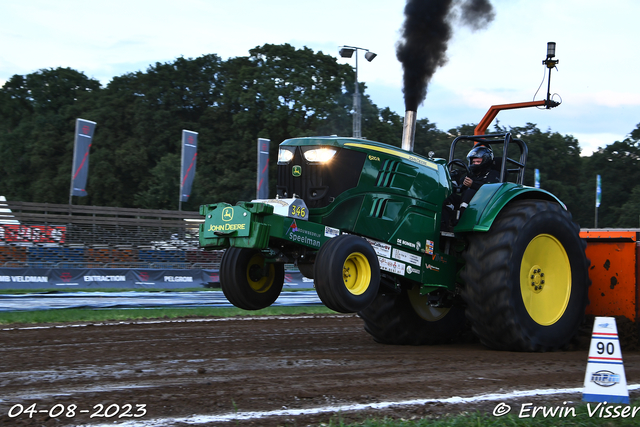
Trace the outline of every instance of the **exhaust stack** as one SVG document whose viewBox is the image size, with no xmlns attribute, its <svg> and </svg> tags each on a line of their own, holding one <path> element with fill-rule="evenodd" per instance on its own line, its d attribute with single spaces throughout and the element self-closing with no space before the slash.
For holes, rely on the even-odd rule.
<svg viewBox="0 0 640 427">
<path fill-rule="evenodd" d="M 414 143 L 416 124 L 416 117 L 417 111 L 407 110 L 405 113 L 403 128 L 402 143 L 401 148 L 404 150 L 413 152 L 414 147 Z"/>
</svg>

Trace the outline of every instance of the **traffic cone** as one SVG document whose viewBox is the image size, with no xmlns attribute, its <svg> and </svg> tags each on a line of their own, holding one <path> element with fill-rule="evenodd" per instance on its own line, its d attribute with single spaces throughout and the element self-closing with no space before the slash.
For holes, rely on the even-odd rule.
<svg viewBox="0 0 640 427">
<path fill-rule="evenodd" d="M 594 324 L 584 384 L 583 401 L 590 402 L 624 403 L 629 405 L 629 396 L 615 319 L 611 317 L 596 317 Z"/>
</svg>

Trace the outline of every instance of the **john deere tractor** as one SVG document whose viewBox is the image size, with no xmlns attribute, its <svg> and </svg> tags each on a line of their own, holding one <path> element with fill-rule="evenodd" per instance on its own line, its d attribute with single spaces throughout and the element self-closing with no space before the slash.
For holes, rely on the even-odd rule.
<svg viewBox="0 0 640 427">
<path fill-rule="evenodd" d="M 277 299 L 283 287 L 285 263 L 294 263 L 303 275 L 312 279 L 321 301 L 332 310 L 343 313 L 356 312 L 364 321 L 364 328 L 378 342 L 392 344 L 435 344 L 449 341 L 463 329 L 468 320 L 482 343 L 493 349 L 517 351 L 547 351 L 566 347 L 579 328 L 588 302 L 588 263 L 578 227 L 561 201 L 547 191 L 523 185 L 527 153 L 527 144 L 508 133 L 457 137 L 452 143 L 448 159 L 425 157 L 390 145 L 356 138 L 328 137 L 294 138 L 282 142 L 279 146 L 277 195 L 275 199 L 201 205 L 200 212 L 206 218 L 200 229 L 200 246 L 209 249 L 226 249 L 220 268 L 221 287 L 228 300 L 236 306 L 250 311 L 265 308 Z M 500 182 L 481 186 L 453 230 L 442 230 L 444 204 L 462 191 L 461 180 L 467 172 L 466 158 L 456 155 L 480 144 L 491 147 L 498 154 L 492 166 L 499 172 Z"/>
</svg>

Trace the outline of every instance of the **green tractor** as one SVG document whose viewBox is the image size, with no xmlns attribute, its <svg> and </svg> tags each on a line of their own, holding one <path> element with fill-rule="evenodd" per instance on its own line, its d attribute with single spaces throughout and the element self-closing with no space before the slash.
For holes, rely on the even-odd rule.
<svg viewBox="0 0 640 427">
<path fill-rule="evenodd" d="M 453 339 L 469 324 L 482 343 L 493 349 L 513 351 L 548 351 L 564 348 L 579 330 L 588 301 L 589 265 L 578 227 L 561 201 L 547 191 L 522 185 L 528 146 L 508 133 L 457 137 L 452 143 L 449 159 L 424 157 L 405 149 L 364 139 L 333 137 L 292 138 L 279 144 L 277 198 L 231 204 L 221 203 L 200 206 L 200 213 L 206 218 L 200 229 L 200 245 L 207 249 L 226 249 L 220 265 L 220 283 L 227 300 L 246 311 L 266 308 L 277 299 L 283 287 L 285 263 L 294 263 L 305 277 L 313 279 L 318 296 L 327 307 L 341 313 L 357 313 L 364 320 L 364 328 L 379 343 L 420 345 L 443 343 Z M 490 146 L 499 155 L 492 166 L 499 172 L 500 182 L 481 186 L 453 230 L 441 229 L 445 202 L 461 190 L 460 180 L 468 166 L 456 154 L 479 144 Z"/>
</svg>

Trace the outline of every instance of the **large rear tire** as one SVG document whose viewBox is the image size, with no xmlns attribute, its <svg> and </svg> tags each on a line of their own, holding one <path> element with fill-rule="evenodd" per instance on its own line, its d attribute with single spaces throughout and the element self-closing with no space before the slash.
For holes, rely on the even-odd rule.
<svg viewBox="0 0 640 427">
<path fill-rule="evenodd" d="M 465 283 L 462 295 L 467 304 L 467 316 L 475 333 L 483 344 L 493 349 L 515 351 L 550 351 L 564 348 L 576 334 L 583 320 L 588 302 L 588 288 L 591 282 L 588 276 L 589 263 L 585 254 L 586 243 L 580 239 L 578 226 L 572 222 L 571 214 L 554 202 L 539 200 L 523 200 L 511 203 L 498 215 L 489 232 L 470 234 L 468 248 L 463 254 L 466 264 L 462 276 Z"/>
<path fill-rule="evenodd" d="M 220 272 L 220 284 L 225 297 L 236 307 L 247 310 L 257 310 L 265 308 L 273 304 L 280 294 L 283 287 L 285 272 L 283 263 L 267 263 L 263 253 L 259 250 L 232 247 L 226 250 L 221 261 Z"/>
<path fill-rule="evenodd" d="M 399 294 L 391 293 L 378 295 L 371 305 L 358 313 L 365 323 L 364 329 L 372 335 L 375 341 L 384 344 L 407 345 L 430 345 L 447 343 L 458 337 L 465 327 L 465 320 L 464 307 L 457 305 L 447 308 L 436 308 L 427 304 L 427 296 L 419 296 L 419 288 L 415 286 L 409 291 L 404 290 Z"/>
<path fill-rule="evenodd" d="M 374 299 L 378 292 L 380 280 L 380 271 L 377 256 L 370 244 L 363 238 L 353 235 L 340 235 L 327 242 L 317 254 L 314 269 L 314 277 L 316 290 L 321 300 L 328 308 L 341 313 L 354 313 L 366 308 Z"/>
</svg>

